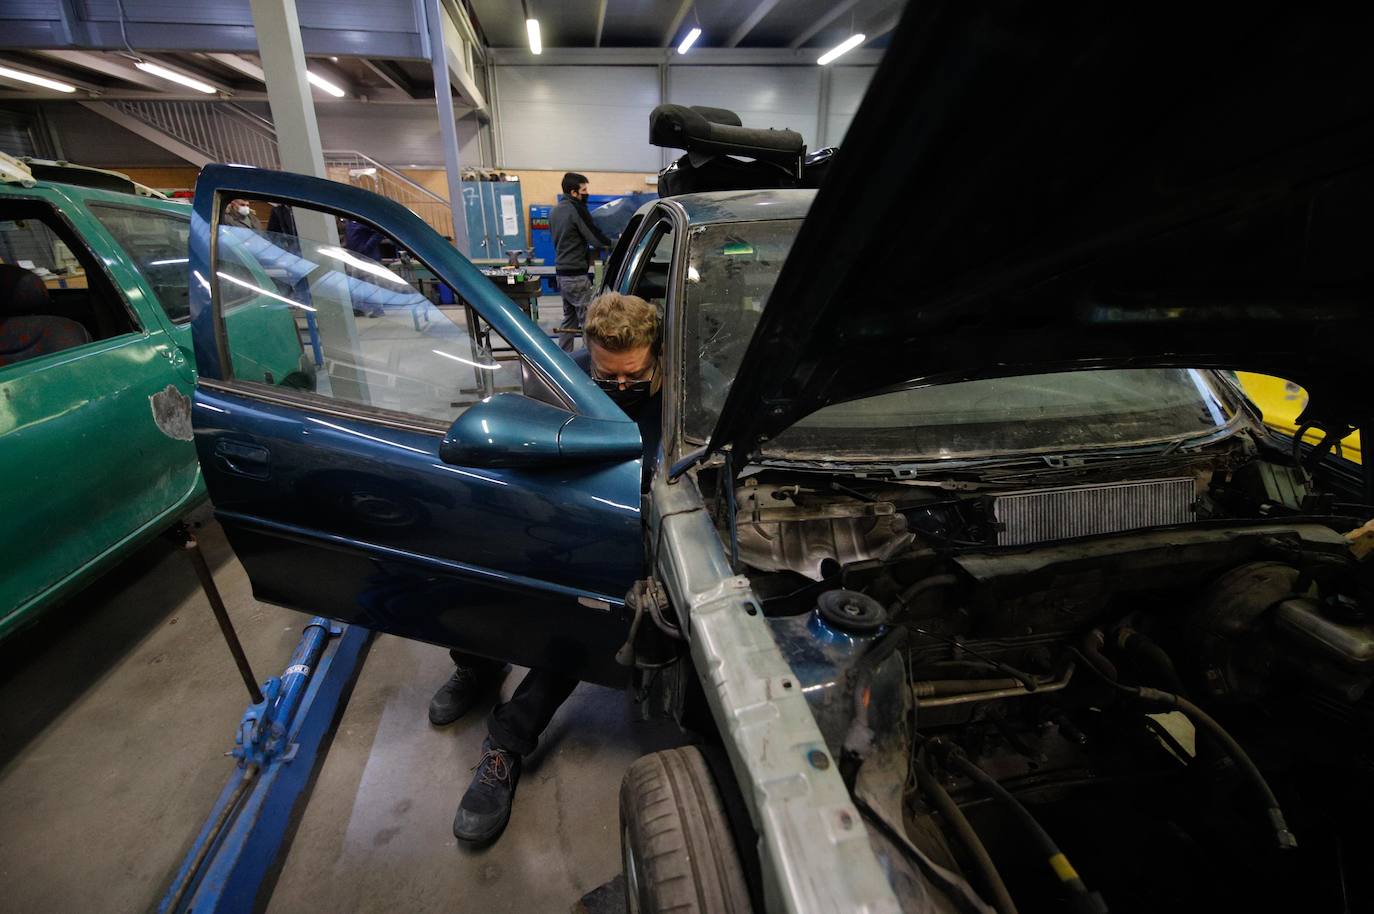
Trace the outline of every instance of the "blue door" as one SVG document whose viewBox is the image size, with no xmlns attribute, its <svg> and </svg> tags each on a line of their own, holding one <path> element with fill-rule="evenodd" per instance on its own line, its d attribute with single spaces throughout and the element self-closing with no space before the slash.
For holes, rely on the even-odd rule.
<svg viewBox="0 0 1374 914">
<path fill-rule="evenodd" d="M 327 180 L 240 167 L 209 166 L 199 176 L 190 251 L 192 320 L 199 376 L 192 412 L 196 447 L 214 507 L 259 599 L 466 651 L 609 684 L 624 679 L 613 657 L 629 629 L 623 597 L 643 569 L 640 499 L 641 445 L 637 427 L 493 284 L 409 209 L 363 190 Z M 250 354 L 272 346 L 266 333 L 285 333 L 315 356 L 287 374 L 266 369 Z M 233 217 L 230 202 L 241 199 L 290 207 L 291 220 L 275 219 L 272 233 Z M 440 307 L 429 274 L 458 292 L 460 304 Z M 283 320 L 225 320 L 225 314 L 245 310 L 277 312 Z"/>
</svg>

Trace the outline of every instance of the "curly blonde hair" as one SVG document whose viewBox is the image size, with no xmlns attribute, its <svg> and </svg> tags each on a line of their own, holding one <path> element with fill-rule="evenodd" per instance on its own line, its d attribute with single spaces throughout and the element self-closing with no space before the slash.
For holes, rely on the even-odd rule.
<svg viewBox="0 0 1374 914">
<path fill-rule="evenodd" d="M 659 338 L 659 316 L 655 306 L 638 296 L 607 292 L 594 299 L 587 308 L 584 329 L 586 339 L 611 352 L 623 352 L 644 346 L 654 346 Z"/>
</svg>

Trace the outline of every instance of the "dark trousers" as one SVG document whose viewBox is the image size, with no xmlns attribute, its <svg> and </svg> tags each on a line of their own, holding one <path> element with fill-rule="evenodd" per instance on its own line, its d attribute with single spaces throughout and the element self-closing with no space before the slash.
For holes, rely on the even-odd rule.
<svg viewBox="0 0 1374 914">
<path fill-rule="evenodd" d="M 525 676 L 509 701 L 496 705 L 488 719 L 489 734 L 494 744 L 522 756 L 530 754 L 536 747 L 540 736 L 558 709 L 576 687 L 579 680 L 558 674 L 532 668 Z M 502 666 L 497 662 L 451 650 L 450 655 L 456 666 L 475 669 L 484 674 L 493 673 Z"/>
</svg>

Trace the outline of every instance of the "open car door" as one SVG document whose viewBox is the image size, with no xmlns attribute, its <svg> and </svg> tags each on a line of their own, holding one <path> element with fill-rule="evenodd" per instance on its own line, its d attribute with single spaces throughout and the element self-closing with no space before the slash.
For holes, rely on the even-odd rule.
<svg viewBox="0 0 1374 914">
<path fill-rule="evenodd" d="M 643 569 L 640 510 L 641 447 L 638 429 L 510 298 L 416 215 L 393 201 L 341 183 L 280 172 L 215 165 L 200 173 L 190 245 L 192 323 L 199 375 L 192 414 L 197 450 L 214 507 L 258 599 L 473 653 L 609 684 L 625 678 L 613 658 L 629 630 L 623 597 Z M 252 356 L 272 344 L 298 347 L 300 368 L 283 375 Z M 247 200 L 273 230 L 261 230 L 252 218 L 224 219 L 229 200 Z M 249 322 L 233 318 L 247 309 L 278 313 L 281 319 Z M 457 292 L 458 305 L 438 305 L 441 284 Z"/>
</svg>

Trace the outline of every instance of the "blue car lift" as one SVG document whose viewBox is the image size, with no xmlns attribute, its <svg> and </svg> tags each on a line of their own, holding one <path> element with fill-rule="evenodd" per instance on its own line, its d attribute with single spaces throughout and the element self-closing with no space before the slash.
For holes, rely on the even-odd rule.
<svg viewBox="0 0 1374 914">
<path fill-rule="evenodd" d="M 372 633 L 363 627 L 338 625 L 318 616 L 308 622 L 284 672 L 258 687 L 197 542 L 188 529 L 180 525 L 171 532 L 189 555 L 214 613 L 250 693 L 250 702 L 239 724 L 231 754 L 235 765 L 209 816 L 159 904 L 158 914 L 251 912 L 256 906 L 262 887 L 284 851 L 294 815 L 319 764 L 338 715 L 354 681 Z"/>
</svg>

